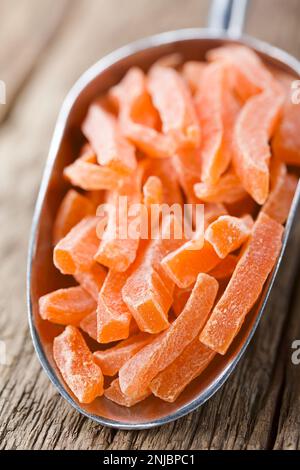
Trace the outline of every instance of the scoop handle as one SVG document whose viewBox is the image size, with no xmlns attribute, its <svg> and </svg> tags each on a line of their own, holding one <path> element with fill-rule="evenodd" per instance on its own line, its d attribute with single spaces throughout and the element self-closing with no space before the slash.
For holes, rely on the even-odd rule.
<svg viewBox="0 0 300 470">
<path fill-rule="evenodd" d="M 247 8 L 248 0 L 213 0 L 211 6 L 209 14 L 208 25 L 210 29 L 225 31 L 229 36 L 238 37 L 242 34 L 245 18 Z"/>
</svg>

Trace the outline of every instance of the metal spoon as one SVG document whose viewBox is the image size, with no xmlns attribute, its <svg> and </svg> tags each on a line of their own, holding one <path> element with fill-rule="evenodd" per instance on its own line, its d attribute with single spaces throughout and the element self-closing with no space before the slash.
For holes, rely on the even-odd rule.
<svg viewBox="0 0 300 470">
<path fill-rule="evenodd" d="M 300 63 L 288 54 L 266 43 L 241 35 L 247 0 L 215 0 L 212 5 L 209 23 L 210 29 L 186 29 L 163 33 L 140 40 L 115 51 L 102 59 L 89 69 L 78 81 L 68 94 L 58 118 L 39 192 L 32 225 L 28 259 L 27 288 L 29 323 L 34 346 L 40 361 L 48 376 L 63 397 L 77 410 L 100 424 L 120 429 L 146 429 L 161 425 L 177 419 L 194 410 L 205 402 L 222 386 L 236 366 L 246 349 L 258 325 L 265 308 L 295 219 L 300 196 L 300 185 L 297 190 L 286 226 L 282 250 L 276 265 L 265 287 L 259 303 L 247 317 L 246 321 L 227 354 L 216 358 L 208 369 L 185 390 L 174 403 L 166 403 L 156 398 L 151 397 L 129 409 L 121 407 L 102 397 L 87 405 L 79 404 L 62 380 L 52 357 L 52 346 L 53 338 L 62 331 L 61 327 L 42 321 L 38 313 L 38 299 L 42 295 L 66 284 L 66 277 L 61 276 L 53 266 L 51 236 L 53 222 L 57 208 L 67 187 L 62 177 L 62 168 L 73 160 L 79 149 L 78 135 L 81 123 L 89 104 L 95 97 L 116 83 L 131 66 L 138 65 L 146 69 L 160 57 L 175 52 L 180 52 L 185 60 L 194 59 L 203 59 L 206 51 L 226 43 L 239 42 L 251 47 L 269 64 L 280 70 L 287 71 L 299 79 L 300 73 Z"/>
</svg>

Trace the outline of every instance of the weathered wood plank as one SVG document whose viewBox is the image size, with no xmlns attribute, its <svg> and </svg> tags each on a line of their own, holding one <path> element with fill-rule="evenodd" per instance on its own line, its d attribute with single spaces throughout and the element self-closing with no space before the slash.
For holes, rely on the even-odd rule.
<svg viewBox="0 0 300 470">
<path fill-rule="evenodd" d="M 60 26 L 67 13 L 67 8 L 70 4 L 70 0 L 63 0 L 59 1 L 54 9 L 52 0 L 24 0 L 16 6 L 12 7 L 12 2 L 8 0 L 1 0 L 0 8 L 1 12 L 0 47 L 0 79 L 4 81 L 6 85 L 6 106 L 0 106 L 0 122 L 6 117 L 18 94 L 28 79 L 37 61 L 41 58 L 43 53 Z"/>
</svg>

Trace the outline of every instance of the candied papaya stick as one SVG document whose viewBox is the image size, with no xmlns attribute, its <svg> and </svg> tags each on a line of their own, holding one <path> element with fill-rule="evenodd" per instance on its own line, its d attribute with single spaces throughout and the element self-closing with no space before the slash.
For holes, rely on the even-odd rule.
<svg viewBox="0 0 300 470">
<path fill-rule="evenodd" d="M 107 275 L 99 294 L 97 308 L 97 341 L 100 343 L 106 343 L 120 340 L 128 338 L 130 330 L 130 326 L 132 315 L 124 302 L 122 296 L 122 289 L 128 277 L 128 273 L 121 273 L 110 270 Z"/>
<path fill-rule="evenodd" d="M 227 215 L 228 213 L 227 208 L 221 203 L 217 203 L 209 202 L 204 204 L 204 227 L 206 228 L 214 221 L 219 217 L 223 215 Z"/>
<path fill-rule="evenodd" d="M 204 71 L 207 66 L 207 62 L 195 61 L 188 61 L 184 63 L 182 68 L 181 73 L 184 79 L 189 86 L 193 94 L 195 95 L 198 91 L 200 87 L 201 79 Z"/>
<path fill-rule="evenodd" d="M 163 217 L 163 220 L 160 238 L 153 239 L 146 243 L 146 248 L 140 254 L 132 268 L 132 273 L 127 280 L 122 292 L 124 301 L 130 310 L 136 321 L 141 331 L 152 333 L 158 333 L 168 327 L 168 312 L 172 304 L 174 284 L 168 277 L 161 267 L 160 263 L 163 257 L 170 251 L 182 244 L 182 228 L 174 216 Z M 179 234 L 180 238 L 176 238 Z"/>
<path fill-rule="evenodd" d="M 279 118 L 283 102 L 283 97 L 282 93 L 278 93 L 268 90 L 249 99 L 242 109 L 237 119 L 234 138 L 235 140 L 235 151 L 233 157 L 233 161 L 235 170 L 241 181 L 244 188 L 258 204 L 262 205 L 267 199 L 269 192 L 269 165 L 271 154 L 269 142 Z"/>
<path fill-rule="evenodd" d="M 119 190 L 111 193 L 109 201 L 112 206 L 108 215 L 108 222 L 97 251 L 95 254 L 95 260 L 99 263 L 107 267 L 116 271 L 122 272 L 126 271 L 136 258 L 140 238 L 141 212 L 137 205 L 140 204 L 142 198 L 141 187 L 141 183 L 143 171 L 143 167 L 139 166 L 135 173 L 127 179 L 123 183 Z M 134 233 L 131 233 L 131 228 L 135 229 Z"/>
<path fill-rule="evenodd" d="M 77 326 L 83 318 L 96 309 L 96 302 L 81 286 L 74 286 L 76 287 L 63 288 L 49 293 L 39 298 L 39 312 L 42 319 L 55 323 L 63 325 L 72 325 Z"/>
<path fill-rule="evenodd" d="M 173 297 L 173 301 L 172 308 L 174 313 L 176 317 L 182 312 L 192 291 L 192 286 L 184 289 L 182 289 L 175 285 Z"/>
<path fill-rule="evenodd" d="M 199 274 L 192 292 L 184 309 L 167 330 L 163 332 L 149 344 L 142 349 L 136 354 L 120 369 L 119 374 L 120 388 L 124 394 L 133 398 L 143 395 L 148 389 L 151 382 L 156 375 L 171 364 L 182 352 L 186 346 L 198 336 L 200 331 L 205 323 L 214 303 L 218 289 L 218 282 L 210 276 L 205 274 Z"/>
<path fill-rule="evenodd" d="M 160 124 L 159 115 L 153 105 L 146 86 L 146 77 L 142 70 L 136 67 L 132 67 L 118 85 L 112 88 L 109 93 L 110 97 L 118 104 L 120 126 L 125 136 L 134 143 L 136 147 L 147 155 L 153 158 L 163 158 L 170 157 L 175 149 L 173 141 L 168 137 L 157 130 Z"/>
<path fill-rule="evenodd" d="M 172 363 L 157 375 L 150 384 L 150 389 L 154 395 L 167 402 L 174 402 L 186 387 L 188 385 L 206 369 L 216 355 L 215 352 L 201 344 L 197 338 L 195 338 Z"/>
<path fill-rule="evenodd" d="M 105 166 L 122 175 L 127 175 L 136 169 L 137 163 L 135 155 L 135 148 L 121 133 L 116 118 L 102 107 L 99 103 L 94 103 L 89 107 L 87 115 L 83 123 L 82 128 L 83 133 L 89 142 L 96 154 L 99 165 Z"/>
<path fill-rule="evenodd" d="M 53 230 L 53 241 L 54 245 L 58 243 L 77 223 L 85 217 L 91 215 L 95 215 L 95 207 L 93 203 L 86 197 L 79 193 L 73 189 L 70 189 L 66 194 L 63 199 L 58 209 L 55 220 Z"/>
<path fill-rule="evenodd" d="M 269 196 L 262 209 L 262 211 L 278 222 L 283 224 L 286 222 L 295 192 L 297 187 L 298 179 L 295 175 L 287 173 L 287 169 L 285 164 L 275 157 L 273 157 L 273 161 L 271 163 L 271 188 Z"/>
<path fill-rule="evenodd" d="M 203 182 L 197 182 L 194 186 L 194 190 L 196 197 L 205 202 L 223 203 L 228 204 L 234 203 L 241 200 L 247 196 L 247 194 L 242 185 L 240 180 L 234 171 L 230 170 L 222 175 L 219 180 L 217 184 L 214 185 Z"/>
<path fill-rule="evenodd" d="M 300 124 L 300 106 L 292 101 L 290 93 L 291 93 L 291 88 L 292 80 L 291 78 L 286 86 L 285 84 L 286 93 L 286 97 L 280 122 L 275 132 L 272 142 L 272 148 L 274 155 L 290 165 L 300 166 L 300 136 L 299 132 Z"/>
<path fill-rule="evenodd" d="M 218 280 L 226 279 L 230 277 L 234 271 L 237 264 L 238 260 L 239 259 L 237 255 L 230 254 L 224 258 L 217 266 L 210 271 L 209 270 L 209 274 Z"/>
<path fill-rule="evenodd" d="M 96 310 L 86 316 L 80 321 L 79 326 L 83 332 L 87 333 L 90 337 L 96 341 L 97 341 L 97 317 Z"/>
<path fill-rule="evenodd" d="M 214 309 L 200 336 L 200 341 L 208 347 L 221 354 L 225 354 L 241 327 L 246 316 L 253 306 L 261 293 L 264 284 L 269 274 L 274 266 L 282 245 L 282 240 L 283 226 L 263 213 L 260 213 L 257 220 L 254 225 L 253 231 L 247 247 L 241 257 L 223 295 L 221 297 Z"/>
<path fill-rule="evenodd" d="M 161 264 L 166 273 L 175 283 L 179 288 L 187 288 L 195 282 L 199 273 L 206 273 L 212 270 L 217 264 L 221 262 L 221 258 L 217 254 L 211 244 L 205 239 L 203 243 L 203 236 L 199 239 L 195 239 L 189 240 L 177 249 L 167 255 L 162 259 Z"/>
<path fill-rule="evenodd" d="M 192 148 L 184 148 L 177 151 L 172 158 L 172 164 L 179 182 L 189 202 L 193 202 L 194 196 L 193 188 L 196 183 L 199 182 L 201 173 L 201 153 L 199 148 L 196 149 Z"/>
<path fill-rule="evenodd" d="M 96 232 L 97 225 L 99 222 L 99 218 L 90 216 L 81 220 L 78 224 L 74 226 L 68 234 L 58 242 L 54 249 L 53 260 L 56 267 L 64 274 L 73 274 L 73 275 L 79 271 L 88 271 L 94 263 L 94 257 L 97 251 L 99 244 L 99 239 Z"/>
<path fill-rule="evenodd" d="M 250 235 L 253 224 L 253 220 L 251 216 L 247 215 L 241 218 L 233 217 L 235 216 L 226 215 L 218 218 L 217 220 L 210 224 L 205 233 L 205 238 L 213 247 L 218 256 L 223 259 L 231 252 L 237 249 L 247 240 Z"/>
<path fill-rule="evenodd" d="M 143 202 L 147 207 L 151 207 L 152 204 L 159 204 L 163 203 L 163 186 L 161 181 L 159 177 L 155 176 L 149 176 L 143 186 Z"/>
<path fill-rule="evenodd" d="M 253 96 L 263 91 L 276 86 L 276 81 L 272 75 L 257 54 L 252 50 L 244 46 L 238 45 L 230 45 L 212 49 L 207 54 L 207 59 L 210 61 L 225 61 L 230 66 L 229 71 L 234 88 L 241 98 L 242 100 L 246 100 Z"/>
<path fill-rule="evenodd" d="M 117 172 L 106 166 L 101 166 L 97 164 L 95 155 L 89 155 L 84 155 L 78 158 L 70 165 L 64 168 L 63 175 L 71 184 L 87 191 L 92 190 L 111 190 L 117 188 L 120 180 L 120 174 Z"/>
<path fill-rule="evenodd" d="M 101 369 L 103 374 L 107 376 L 113 376 L 117 374 L 119 370 L 130 358 L 151 341 L 153 340 L 153 335 L 149 335 L 145 333 L 140 333 L 125 340 L 121 341 L 115 346 L 111 348 L 102 351 L 100 350 L 93 353 L 95 362 L 99 365 Z"/>
<path fill-rule="evenodd" d="M 77 271 L 74 275 L 75 280 L 97 301 L 99 292 L 104 282 L 107 273 L 106 269 L 102 266 L 95 262 L 90 268 L 90 269 L 86 271 Z"/>
<path fill-rule="evenodd" d="M 154 104 L 160 115 L 162 123 L 162 129 L 164 134 L 170 136 L 175 142 L 177 148 L 188 146 L 197 147 L 200 142 L 200 129 L 195 107 L 191 94 L 185 82 L 181 76 L 176 70 L 158 65 L 151 66 L 148 76 L 148 88 Z"/>
<path fill-rule="evenodd" d="M 104 396 L 108 399 L 118 404 L 119 405 L 127 407 L 131 407 L 147 398 L 147 397 L 151 395 L 151 392 L 149 388 L 142 396 L 134 398 L 132 398 L 123 394 L 120 388 L 119 380 L 117 377 L 104 392 Z"/>
<path fill-rule="evenodd" d="M 201 79 L 201 83 L 199 91 L 195 98 L 197 110 L 202 131 L 201 152 L 201 180 L 211 184 L 216 184 L 221 175 L 225 171 L 227 163 L 220 152 L 222 144 L 224 130 L 223 117 L 223 94 L 225 78 L 225 68 L 223 62 L 219 63 L 213 63 L 207 66 L 204 71 Z"/>
<path fill-rule="evenodd" d="M 80 403 L 91 403 L 97 397 L 103 395 L 103 375 L 99 366 L 95 364 L 93 357 L 81 334 L 77 328 L 73 326 L 67 326 L 63 332 L 53 340 L 53 356 L 56 364 L 64 380 Z"/>
<path fill-rule="evenodd" d="M 145 172 L 144 177 L 147 178 L 153 175 L 157 177 L 161 180 L 163 189 L 163 203 L 171 205 L 175 203 L 183 204 L 183 200 L 181 191 L 177 176 L 174 172 L 172 163 L 172 159 L 169 159 L 154 159 L 148 160 L 147 164 L 145 168 Z"/>
</svg>

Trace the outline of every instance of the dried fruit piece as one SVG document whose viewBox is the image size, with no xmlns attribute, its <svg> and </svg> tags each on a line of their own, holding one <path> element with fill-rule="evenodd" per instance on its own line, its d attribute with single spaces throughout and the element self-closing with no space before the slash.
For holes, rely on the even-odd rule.
<svg viewBox="0 0 300 470">
<path fill-rule="evenodd" d="M 122 295 L 122 289 L 128 277 L 128 273 L 120 273 L 110 270 L 107 275 L 98 297 L 97 314 L 97 341 L 101 343 L 106 343 L 128 338 L 131 319 L 131 314 L 123 300 Z"/>
<path fill-rule="evenodd" d="M 133 175 L 123 183 L 119 190 L 110 194 L 109 202 L 111 205 L 108 216 L 108 222 L 97 251 L 95 254 L 95 260 L 107 267 L 116 271 L 125 272 L 135 259 L 139 243 L 141 224 L 141 216 L 139 203 L 141 202 L 141 190 L 142 168 L 140 166 Z"/>
<path fill-rule="evenodd" d="M 241 99 L 246 100 L 255 95 L 263 91 L 271 88 L 275 85 L 275 81 L 272 75 L 265 66 L 257 54 L 252 50 L 244 46 L 238 45 L 229 45 L 210 50 L 207 54 L 208 61 L 224 61 L 230 66 L 228 69 L 234 87 Z"/>
<path fill-rule="evenodd" d="M 210 271 L 208 273 L 216 279 L 219 280 L 225 279 L 230 277 L 234 271 L 238 261 L 238 256 L 231 254 L 230 254 L 224 258 L 217 266 Z"/>
<path fill-rule="evenodd" d="M 71 182 L 72 185 L 77 186 L 85 190 L 110 190 L 114 189 L 118 186 L 120 179 L 120 174 L 117 172 L 106 166 L 101 166 L 96 163 L 96 156 L 90 153 L 78 158 L 71 164 L 64 168 L 63 174 L 66 179 Z"/>
<path fill-rule="evenodd" d="M 165 159 L 157 160 L 151 159 L 153 160 L 148 161 L 145 170 L 145 178 L 153 175 L 157 177 L 161 180 L 163 189 L 163 203 L 171 205 L 175 203 L 182 204 L 183 200 L 179 184 L 177 178 L 177 176 L 174 172 L 171 159 Z"/>
<path fill-rule="evenodd" d="M 82 220 L 86 216 L 95 214 L 95 207 L 93 203 L 86 197 L 82 195 L 73 189 L 70 189 L 66 194 L 63 199 L 58 209 L 54 224 L 53 233 L 53 243 L 57 244 L 59 240 L 65 236 L 70 231 L 72 227 Z"/>
<path fill-rule="evenodd" d="M 99 103 L 94 103 L 89 107 L 87 115 L 83 123 L 82 128 L 83 133 L 90 143 L 97 156 L 98 163 L 124 175 L 128 175 L 135 170 L 137 165 L 134 146 L 122 136 L 115 117 L 104 109 Z"/>
<path fill-rule="evenodd" d="M 173 297 L 173 301 L 172 308 L 174 312 L 176 317 L 181 313 L 184 308 L 191 293 L 193 286 L 183 289 L 175 285 Z"/>
<path fill-rule="evenodd" d="M 57 366 L 63 378 L 80 403 L 91 403 L 97 397 L 103 395 L 103 376 L 100 368 L 94 363 L 92 355 L 78 329 L 72 326 L 67 326 L 62 334 L 54 338 L 53 347 L 53 356 Z"/>
<path fill-rule="evenodd" d="M 276 131 L 272 143 L 272 147 L 274 155 L 285 161 L 287 164 L 299 166 L 300 164 L 300 135 L 299 131 L 300 125 L 300 105 L 293 103 L 290 95 L 291 85 L 291 81 L 288 88 L 289 92 L 283 108 L 282 118 Z"/>
<path fill-rule="evenodd" d="M 77 271 L 74 275 L 75 280 L 97 301 L 99 292 L 102 286 L 105 279 L 107 273 L 106 269 L 102 266 L 96 263 L 94 263 L 89 270 L 85 271 Z"/>
<path fill-rule="evenodd" d="M 204 344 L 220 354 L 225 354 L 237 333 L 240 329 L 246 316 L 257 300 L 262 290 L 264 284 L 275 263 L 281 249 L 283 228 L 279 223 L 270 218 L 262 212 L 255 223 L 251 237 L 247 247 L 239 261 L 224 293 L 215 307 L 200 336 L 200 341 Z"/>
<path fill-rule="evenodd" d="M 163 203 L 163 186 L 161 180 L 156 176 L 149 176 L 143 186 L 143 202 L 146 206 L 150 207 L 153 204 L 159 204 Z"/>
<path fill-rule="evenodd" d="M 99 239 L 97 236 L 96 229 L 99 219 L 91 216 L 85 218 L 71 229 L 71 231 L 55 246 L 54 251 L 53 260 L 56 267 L 64 274 L 74 274 L 83 271 L 88 271 L 94 263 L 94 259 L 99 243 Z"/>
<path fill-rule="evenodd" d="M 286 165 L 274 156 L 271 163 L 271 190 L 268 198 L 261 210 L 278 222 L 282 224 L 286 222 L 298 182 L 298 178 L 296 176 L 287 173 Z"/>
<path fill-rule="evenodd" d="M 188 61 L 183 64 L 182 70 L 182 74 L 185 81 L 186 81 L 190 88 L 193 94 L 196 94 L 200 87 L 201 81 L 202 76 L 204 71 L 207 66 L 207 63 L 199 61 Z"/>
<path fill-rule="evenodd" d="M 220 217 L 208 227 L 205 233 L 205 238 L 213 247 L 218 256 L 223 259 L 231 252 L 239 248 L 249 237 L 253 223 L 252 217 L 248 215 L 242 218 L 233 217 L 233 216 L 226 215 Z"/>
<path fill-rule="evenodd" d="M 64 288 L 49 293 L 39 298 L 39 312 L 41 317 L 45 320 L 51 321 L 51 322 L 64 325 L 78 325 L 82 319 L 96 309 L 96 302 L 86 291 L 79 286 Z"/>
<path fill-rule="evenodd" d="M 148 77 L 148 88 L 155 106 L 159 112 L 161 118 L 163 133 L 173 138 L 176 143 L 176 147 L 189 146 L 198 147 L 200 140 L 200 130 L 195 108 L 190 92 L 184 81 L 178 72 L 171 68 L 155 65 L 150 70 Z"/>
<path fill-rule="evenodd" d="M 140 254 L 132 268 L 132 273 L 126 282 L 122 292 L 124 301 L 132 313 L 141 331 L 152 333 L 157 333 L 168 327 L 168 312 L 172 303 L 172 296 L 174 284 L 167 276 L 161 267 L 160 262 L 167 253 L 182 243 L 182 231 L 175 217 L 172 216 L 164 218 L 160 238 L 151 240 L 146 246 L 145 250 Z M 180 238 L 175 238 L 179 232 Z"/>
<path fill-rule="evenodd" d="M 212 361 L 216 354 L 215 352 L 201 344 L 198 339 L 198 338 L 194 339 L 172 363 L 155 377 L 150 384 L 150 388 L 153 394 L 165 401 L 174 402 L 182 392 L 188 384 L 202 373 Z"/>
<path fill-rule="evenodd" d="M 271 155 L 269 140 L 272 136 L 279 117 L 283 101 L 283 95 L 275 92 L 267 91 L 253 97 L 248 100 L 244 106 L 237 119 L 235 131 L 235 150 L 233 160 L 235 169 L 245 189 L 253 198 L 258 204 L 262 204 L 266 201 L 269 191 L 269 163 Z"/>
<path fill-rule="evenodd" d="M 194 287 L 190 297 L 183 311 L 167 329 L 130 359 L 119 371 L 120 388 L 124 394 L 133 398 L 141 396 L 147 391 L 150 383 L 159 372 L 164 369 L 176 359 L 190 342 L 194 340 L 205 323 L 215 300 L 218 288 L 218 282 L 213 278 L 205 274 L 200 274 Z"/>
<path fill-rule="evenodd" d="M 234 203 L 246 197 L 247 194 L 242 185 L 240 180 L 234 171 L 231 170 L 226 173 L 220 177 L 219 181 L 214 185 L 203 182 L 200 182 L 194 185 L 194 190 L 196 197 L 205 202 L 226 203 Z"/>
<path fill-rule="evenodd" d="M 103 374 L 109 376 L 113 376 L 117 374 L 119 370 L 130 358 L 151 341 L 153 340 L 153 336 L 145 333 L 140 333 L 120 342 L 115 346 L 111 348 L 101 351 L 101 350 L 94 352 L 94 358 L 95 362 L 99 365 L 101 369 Z"/>
<path fill-rule="evenodd" d="M 196 239 L 190 240 L 185 243 L 176 250 L 164 257 L 161 263 L 162 267 L 165 269 L 166 273 L 175 283 L 179 288 L 186 288 L 195 282 L 199 273 L 205 273 L 211 271 L 221 260 L 210 243 L 205 239 L 203 244 L 203 237 Z"/>
<path fill-rule="evenodd" d="M 115 379 L 110 385 L 109 388 L 104 391 L 104 396 L 108 399 L 118 404 L 119 405 L 127 407 L 131 407 L 147 398 L 147 397 L 151 395 L 151 392 L 149 388 L 142 396 L 136 398 L 132 398 L 122 393 L 121 389 L 120 388 L 119 379 Z"/>
<path fill-rule="evenodd" d="M 199 149 L 189 148 L 185 148 L 179 150 L 172 158 L 172 163 L 176 173 L 179 182 L 187 198 L 190 203 L 194 202 L 194 193 L 193 188 L 196 183 L 200 181 L 201 171 L 201 154 Z"/>
<path fill-rule="evenodd" d="M 122 130 L 125 136 L 135 144 L 137 148 L 151 157 L 156 158 L 161 158 L 170 157 L 175 149 L 174 144 L 170 138 L 160 133 L 158 129 L 160 123 L 158 114 L 152 103 L 151 99 L 146 86 L 146 78 L 142 70 L 136 67 L 132 67 L 127 73 L 120 83 L 110 90 L 110 97 L 117 102 L 119 109 L 119 119 Z"/>
<path fill-rule="evenodd" d="M 97 317 L 96 310 L 91 313 L 83 318 L 79 324 L 80 328 L 86 333 L 93 339 L 97 342 Z"/>
</svg>

